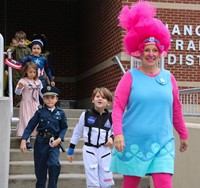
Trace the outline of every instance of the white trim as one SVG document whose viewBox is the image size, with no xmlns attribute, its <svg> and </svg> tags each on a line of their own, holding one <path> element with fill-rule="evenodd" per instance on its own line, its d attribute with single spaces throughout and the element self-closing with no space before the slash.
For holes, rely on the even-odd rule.
<svg viewBox="0 0 200 188">
<path fill-rule="evenodd" d="M 200 82 L 196 82 L 182 81 L 177 81 L 179 87 L 192 87 L 199 88 L 200 86 Z"/>
<path fill-rule="evenodd" d="M 196 10 L 200 11 L 200 4 L 192 4 L 176 3 L 165 3 L 157 2 L 159 3 L 153 2 L 150 3 L 154 5 L 158 8 L 170 9 L 185 10 Z"/>
</svg>

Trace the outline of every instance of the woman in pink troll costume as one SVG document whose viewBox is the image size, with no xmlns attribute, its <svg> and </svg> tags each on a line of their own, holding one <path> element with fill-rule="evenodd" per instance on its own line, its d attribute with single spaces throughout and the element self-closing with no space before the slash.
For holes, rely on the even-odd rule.
<svg viewBox="0 0 200 188">
<path fill-rule="evenodd" d="M 139 68 L 135 68 L 126 72 L 119 82 L 115 92 L 112 114 L 114 134 L 114 146 L 112 154 L 112 158 L 110 168 L 112 172 L 123 174 L 123 188 L 137 188 L 140 182 L 141 177 L 148 175 L 152 176 L 155 188 L 172 188 L 172 176 L 174 172 L 174 158 L 175 154 L 173 126 L 178 133 L 180 138 L 180 152 L 186 151 L 188 144 L 188 132 L 184 121 L 181 104 L 179 100 L 179 90 L 174 76 L 168 70 L 158 68 L 158 63 L 161 57 L 167 54 L 170 44 L 170 34 L 168 30 L 161 20 L 154 18 L 156 15 L 156 7 L 145 1 L 139 1 L 130 7 L 124 6 L 119 15 L 119 25 L 127 31 L 124 37 L 124 48 L 126 53 L 131 56 L 137 57 L 141 59 L 142 64 Z"/>
</svg>

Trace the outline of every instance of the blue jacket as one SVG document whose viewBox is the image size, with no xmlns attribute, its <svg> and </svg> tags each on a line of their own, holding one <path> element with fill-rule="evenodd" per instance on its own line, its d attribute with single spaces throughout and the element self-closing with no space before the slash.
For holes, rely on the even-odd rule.
<svg viewBox="0 0 200 188">
<path fill-rule="evenodd" d="M 62 141 L 64 141 L 64 137 L 68 127 L 67 123 L 67 119 L 65 115 L 65 113 L 61 108 L 56 106 L 56 107 L 52 112 L 49 110 L 44 106 L 45 107 L 41 107 L 36 111 L 34 115 L 30 120 L 26 128 L 25 129 L 23 134 L 21 138 L 27 140 L 37 125 L 37 131 L 39 132 L 43 132 L 47 131 L 52 133 L 52 134 L 57 136 L 61 138 Z"/>
<path fill-rule="evenodd" d="M 38 77 L 43 76 L 44 76 L 44 70 L 47 75 L 50 81 L 54 80 L 53 79 L 53 78 L 49 64 L 47 59 L 46 56 L 41 56 L 37 57 L 33 55 L 30 55 L 28 56 L 23 57 L 23 58 L 20 62 L 21 65 L 24 66 L 26 66 L 24 65 L 28 62 L 33 62 L 37 65 L 38 69 Z"/>
</svg>

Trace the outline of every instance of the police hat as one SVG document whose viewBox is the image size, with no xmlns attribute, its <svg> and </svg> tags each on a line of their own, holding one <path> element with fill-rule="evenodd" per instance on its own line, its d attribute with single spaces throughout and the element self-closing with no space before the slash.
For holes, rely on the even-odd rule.
<svg viewBox="0 0 200 188">
<path fill-rule="evenodd" d="M 58 88 L 50 86 L 45 86 L 47 87 L 42 88 L 41 93 L 42 91 L 43 96 L 50 95 L 56 95 L 56 96 L 60 94 L 60 90 Z"/>
</svg>

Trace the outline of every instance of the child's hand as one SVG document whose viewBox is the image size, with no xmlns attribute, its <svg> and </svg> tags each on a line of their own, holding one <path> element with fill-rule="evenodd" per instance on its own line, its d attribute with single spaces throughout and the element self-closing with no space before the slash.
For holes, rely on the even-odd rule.
<svg viewBox="0 0 200 188">
<path fill-rule="evenodd" d="M 17 89 L 20 89 L 24 87 L 24 84 L 20 82 L 20 84 L 19 82 L 17 87 L 19 88 Z"/>
<path fill-rule="evenodd" d="M 112 146 L 113 144 L 113 139 L 110 137 L 107 142 L 107 143 L 104 144 L 104 146 Z"/>
<path fill-rule="evenodd" d="M 55 86 L 55 82 L 53 81 L 51 81 L 51 86 L 54 87 Z"/>
<path fill-rule="evenodd" d="M 9 71 L 5 70 L 5 75 L 8 76 L 8 72 Z"/>
<path fill-rule="evenodd" d="M 7 52 L 11 52 L 11 49 L 9 48 L 8 47 Z"/>
<path fill-rule="evenodd" d="M 73 155 L 69 155 L 68 154 L 67 159 L 71 164 L 73 162 L 74 158 L 74 156 Z"/>
<path fill-rule="evenodd" d="M 74 148 L 68 148 L 67 155 L 67 159 L 71 164 L 73 162 L 74 158 Z"/>
<path fill-rule="evenodd" d="M 58 138 L 52 142 L 51 141 L 51 145 L 49 145 L 53 148 L 59 145 L 61 141 L 61 138 Z"/>
<path fill-rule="evenodd" d="M 26 140 L 22 140 L 20 145 L 20 149 L 22 153 L 25 153 L 26 151 Z"/>
</svg>

